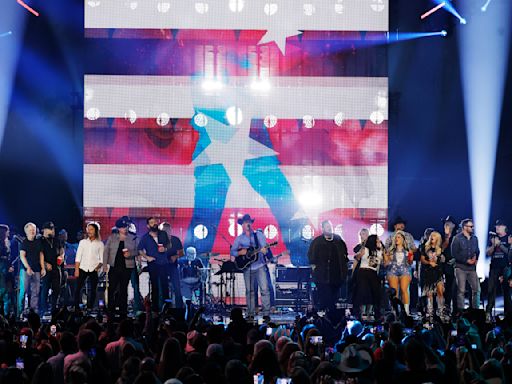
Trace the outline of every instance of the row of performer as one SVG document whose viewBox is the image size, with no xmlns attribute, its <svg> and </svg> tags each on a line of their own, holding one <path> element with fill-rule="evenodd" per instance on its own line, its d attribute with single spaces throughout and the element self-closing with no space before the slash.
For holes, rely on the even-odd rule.
<svg viewBox="0 0 512 384">
<path fill-rule="evenodd" d="M 195 247 L 188 247 L 185 252 L 179 238 L 172 235 L 170 225 L 152 217 L 147 219 L 147 232 L 140 237 L 130 231 L 131 219 L 125 216 L 117 220 L 111 235 L 103 242 L 100 237 L 100 223 L 89 222 L 83 237 L 76 247 L 69 243 L 65 230 L 56 235 L 54 223 L 44 223 L 40 235 L 35 224 L 27 223 L 24 227 L 25 236 L 10 236 L 7 225 L 0 225 L 0 311 L 6 313 L 13 312 L 20 316 L 29 308 L 43 313 L 56 308 L 65 302 L 78 308 L 82 301 L 82 290 L 89 280 L 86 306 L 91 309 L 95 305 L 99 275 L 106 275 L 108 312 L 128 313 L 128 287 L 131 281 L 134 292 L 134 310 L 142 309 L 138 278 L 144 265 L 149 275 L 152 310 L 158 312 L 170 295 L 169 286 L 174 294 L 174 307 L 184 307 L 183 298 L 204 300 L 204 282 L 209 269 L 197 256 Z M 472 219 L 466 219 L 459 223 L 449 215 L 443 222 L 442 230 L 427 228 L 418 244 L 406 229 L 406 221 L 399 217 L 392 223 L 393 231 L 383 244 L 378 236 L 363 227 L 359 232 L 359 244 L 355 247 L 351 278 L 351 300 L 358 315 L 365 320 L 380 317 L 383 304 L 383 282 L 392 288 L 390 300 L 397 299 L 406 314 L 410 313 L 410 283 L 419 278 L 422 295 L 425 299 L 425 315 L 432 320 L 436 312 L 441 319 L 450 317 L 451 312 L 463 310 L 467 284 L 471 291 L 470 306 L 480 308 L 480 281 L 475 270 L 480 253 Z M 254 218 L 245 214 L 237 220 L 244 230 L 234 241 L 230 254 L 238 271 L 243 273 L 248 317 L 254 317 L 261 297 L 260 315 L 270 316 L 272 286 L 267 264 L 275 261 L 264 233 L 253 229 Z M 308 252 L 312 281 L 316 287 L 315 306 L 318 310 L 334 310 L 349 273 L 348 249 L 343 239 L 334 233 L 332 224 L 325 220 L 322 224 L 322 234 L 312 241 Z M 512 312 L 511 288 L 512 236 L 507 235 L 507 225 L 501 220 L 497 220 L 489 238 L 485 253 L 490 259 L 490 270 L 488 282 L 487 316 L 489 320 L 495 303 L 497 287 L 501 286 L 504 297 L 505 312 Z"/>
</svg>

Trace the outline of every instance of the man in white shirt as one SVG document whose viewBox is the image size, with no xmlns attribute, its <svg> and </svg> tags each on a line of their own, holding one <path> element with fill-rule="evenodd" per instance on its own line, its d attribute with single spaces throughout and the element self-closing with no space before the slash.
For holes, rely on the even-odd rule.
<svg viewBox="0 0 512 384">
<path fill-rule="evenodd" d="M 77 279 L 77 288 L 75 292 L 75 308 L 78 309 L 81 297 L 81 290 L 89 277 L 91 281 L 91 289 L 87 301 L 87 306 L 90 310 L 94 306 L 98 281 L 98 271 L 101 269 L 103 261 L 104 245 L 100 238 L 99 229 L 99 225 L 94 222 L 88 224 L 86 229 L 88 238 L 80 241 L 76 254 L 75 265 L 75 276 Z"/>
</svg>

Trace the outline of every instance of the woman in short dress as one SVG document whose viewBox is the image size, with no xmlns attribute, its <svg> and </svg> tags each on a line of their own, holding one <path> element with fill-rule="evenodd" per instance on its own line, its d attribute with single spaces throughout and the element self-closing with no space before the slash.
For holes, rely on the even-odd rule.
<svg viewBox="0 0 512 384">
<path fill-rule="evenodd" d="M 408 248 L 404 232 L 402 231 L 396 231 L 392 239 L 391 245 L 385 254 L 384 259 L 385 265 L 387 268 L 387 279 L 390 287 L 394 289 L 397 295 L 400 291 L 401 300 L 404 305 L 405 311 L 408 316 L 410 314 L 409 310 L 410 302 L 409 287 L 412 276 L 411 272 L 412 254 Z"/>
<path fill-rule="evenodd" d="M 377 235 L 370 235 L 364 243 L 362 247 L 355 257 L 359 264 L 359 268 L 357 282 L 355 286 L 355 301 L 360 307 L 361 319 L 373 321 L 374 317 L 378 319 L 380 315 L 381 287 L 380 280 L 378 274 L 379 268 L 383 261 L 383 247 L 381 242 Z"/>
<path fill-rule="evenodd" d="M 431 321 L 433 320 L 434 310 L 433 297 L 436 293 L 437 311 L 437 315 L 442 317 L 444 305 L 444 287 L 442 267 L 441 265 L 444 261 L 444 256 L 442 253 L 442 238 L 439 232 L 434 231 L 430 235 L 428 240 L 422 249 L 421 260 L 421 283 L 422 295 L 427 297 L 427 319 Z"/>
</svg>

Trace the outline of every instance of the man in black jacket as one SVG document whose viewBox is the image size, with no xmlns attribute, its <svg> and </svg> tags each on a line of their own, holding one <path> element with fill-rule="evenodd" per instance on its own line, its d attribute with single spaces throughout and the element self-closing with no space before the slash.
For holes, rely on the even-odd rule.
<svg viewBox="0 0 512 384">
<path fill-rule="evenodd" d="M 41 279 L 41 290 L 40 307 L 41 313 L 48 311 L 55 310 L 57 306 L 60 293 L 62 271 L 60 266 L 63 264 L 64 258 L 64 251 L 58 238 L 55 237 L 55 227 L 53 222 L 47 222 L 42 225 L 43 235 L 41 241 L 42 250 L 47 273 L 45 277 Z M 51 288 L 51 300 L 49 304 L 49 292 Z"/>
<path fill-rule="evenodd" d="M 445 259 L 445 263 L 441 264 L 443 269 L 443 273 L 445 278 L 445 290 L 444 294 L 445 302 L 445 314 L 450 316 L 452 303 L 453 301 L 453 309 L 456 309 L 456 305 L 455 301 L 457 287 L 455 281 L 455 260 L 451 252 L 451 246 L 453 239 L 457 233 L 457 221 L 449 214 L 443 221 L 443 239 L 442 248 Z"/>
<path fill-rule="evenodd" d="M 313 279 L 317 287 L 318 297 L 316 305 L 318 310 L 334 310 L 336 302 L 339 296 L 339 291 L 347 276 L 347 271 L 348 253 L 346 244 L 341 237 L 333 233 L 333 227 L 331 221 L 324 221 L 322 224 L 322 234 L 313 240 L 308 251 L 308 258 L 312 268 L 313 275 Z"/>
<path fill-rule="evenodd" d="M 511 274 L 510 268 L 509 251 L 510 247 L 506 224 L 501 220 L 497 220 L 495 224 L 496 232 L 490 232 L 490 237 L 488 246 L 486 250 L 486 254 L 491 260 L 488 282 L 488 303 L 486 309 L 486 318 L 489 323 L 491 320 L 491 312 L 495 305 L 497 287 L 501 285 L 503 293 L 505 314 L 512 312 L 512 301 L 510 295 L 509 279 Z"/>
</svg>

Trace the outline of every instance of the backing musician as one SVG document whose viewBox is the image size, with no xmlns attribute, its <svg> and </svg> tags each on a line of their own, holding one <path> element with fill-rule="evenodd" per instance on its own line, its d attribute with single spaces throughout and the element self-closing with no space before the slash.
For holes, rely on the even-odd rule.
<svg viewBox="0 0 512 384">
<path fill-rule="evenodd" d="M 201 260 L 197 258 L 197 249 L 191 246 L 186 249 L 185 258 L 179 260 L 179 266 L 181 286 L 181 292 L 184 298 L 188 300 L 192 300 L 197 299 L 198 303 L 202 303 L 202 298 L 204 294 L 202 287 L 204 265 Z"/>
<path fill-rule="evenodd" d="M 259 286 L 261 293 L 262 308 L 261 312 L 264 317 L 268 317 L 270 313 L 270 290 L 265 267 L 266 265 L 266 254 L 269 249 L 265 248 L 257 255 L 256 260 L 243 270 L 246 292 L 247 314 L 248 319 L 254 317 L 256 305 L 256 300 L 254 292 L 255 282 Z M 252 227 L 254 220 L 249 214 L 245 214 L 243 217 L 238 219 L 238 224 L 242 225 L 243 231 L 235 240 L 231 250 L 231 255 L 235 257 L 247 255 L 248 249 L 258 249 L 266 246 L 267 244 L 265 237 L 262 232 L 255 232 Z"/>
</svg>

